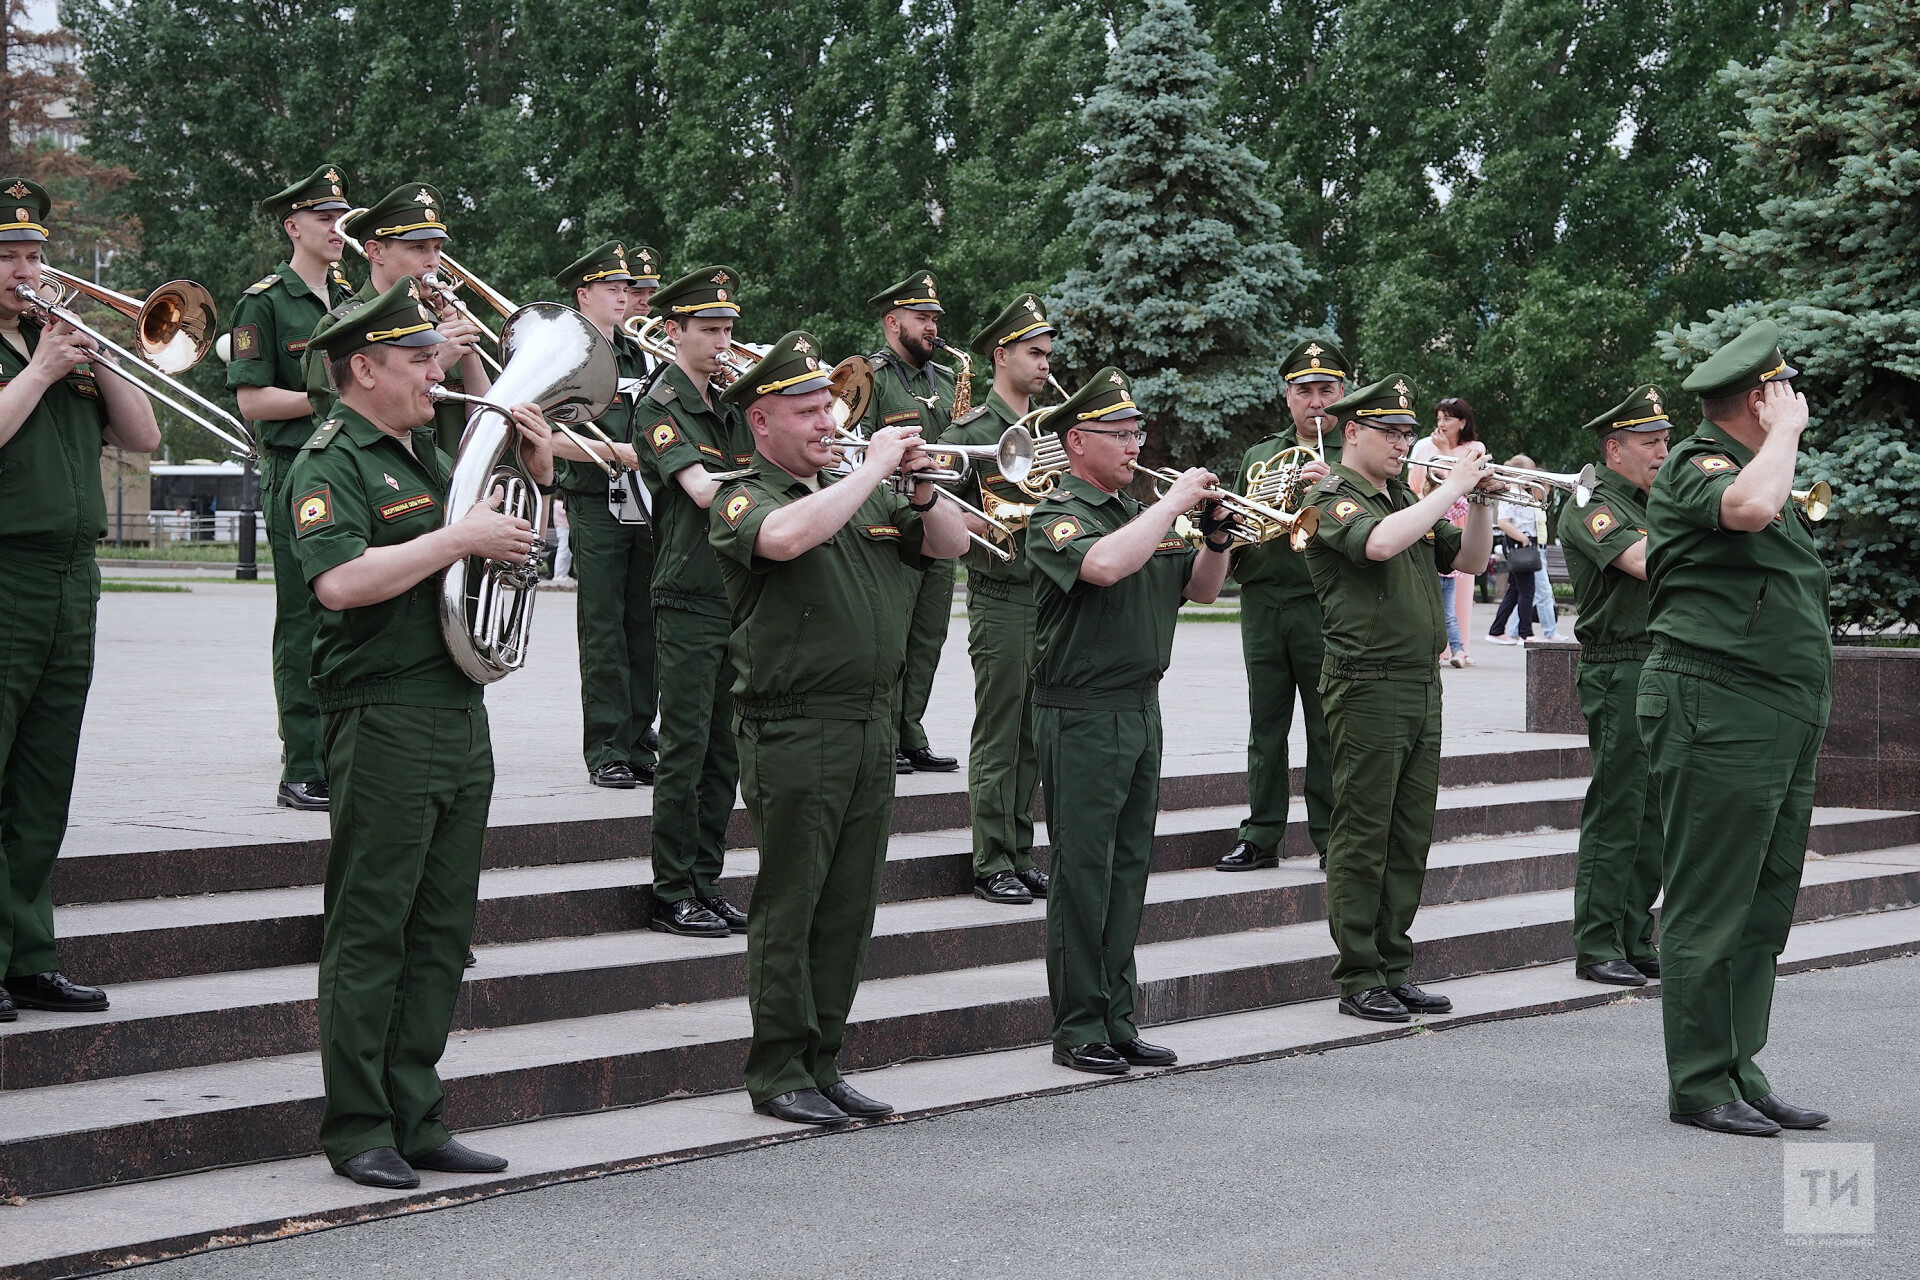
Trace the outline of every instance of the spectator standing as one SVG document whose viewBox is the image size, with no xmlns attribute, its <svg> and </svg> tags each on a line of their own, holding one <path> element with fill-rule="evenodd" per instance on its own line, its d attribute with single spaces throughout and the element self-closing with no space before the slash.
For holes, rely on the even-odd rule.
<svg viewBox="0 0 1920 1280">
<path fill-rule="evenodd" d="M 1497 608 L 1488 636 L 1496 643 L 1509 644 L 1523 643 L 1532 638 L 1535 608 L 1535 578 L 1544 575 L 1544 561 L 1539 545 L 1544 529 L 1544 512 L 1538 507 L 1503 501 L 1498 504 L 1498 529 L 1506 541 L 1508 580 L 1506 590 Z M 1506 466 L 1533 469 L 1533 460 L 1526 455 L 1516 455 L 1507 461 Z M 1515 634 L 1509 634 L 1507 627 L 1510 615 L 1515 617 Z"/>
<path fill-rule="evenodd" d="M 1435 431 L 1415 444 L 1410 456 L 1415 463 L 1454 455 L 1462 444 L 1478 441 L 1476 414 L 1470 404 L 1460 397 L 1441 399 L 1436 409 Z M 1468 644 L 1473 597 L 1473 575 L 1450 573 L 1440 575 L 1440 591 L 1449 649 L 1444 659 L 1456 668 L 1474 665 Z M 1408 480 L 1416 495 L 1424 496 L 1433 482 L 1425 468 L 1409 467 Z M 1469 505 L 1462 499 L 1450 506 L 1445 518 L 1464 531 Z"/>
</svg>

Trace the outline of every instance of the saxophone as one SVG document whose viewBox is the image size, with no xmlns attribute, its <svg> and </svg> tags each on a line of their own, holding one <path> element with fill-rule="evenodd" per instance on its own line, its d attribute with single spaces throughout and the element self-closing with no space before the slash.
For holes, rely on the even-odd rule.
<svg viewBox="0 0 1920 1280">
<path fill-rule="evenodd" d="M 971 385 L 972 363 L 969 353 L 952 345 L 937 336 L 934 340 L 938 346 L 952 355 L 958 363 L 955 397 L 950 420 L 957 421 L 965 417 L 971 410 Z"/>
</svg>

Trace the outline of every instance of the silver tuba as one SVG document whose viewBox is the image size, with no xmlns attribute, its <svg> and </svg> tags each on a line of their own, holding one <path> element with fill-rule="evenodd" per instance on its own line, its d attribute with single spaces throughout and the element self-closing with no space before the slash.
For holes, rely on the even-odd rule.
<svg viewBox="0 0 1920 1280">
<path fill-rule="evenodd" d="M 450 481 L 444 519 L 451 525 L 496 488 L 504 490 L 503 512 L 527 520 L 543 540 L 550 517 L 550 505 L 520 461 L 515 429 L 504 407 L 523 402 L 539 404 L 550 423 L 585 424 L 603 416 L 616 396 L 617 366 L 612 346 L 581 313 L 559 304 L 539 301 L 515 311 L 501 330 L 502 371 L 468 421 Z M 489 684 L 520 668 L 526 660 L 537 581 L 539 546 L 524 565 L 467 556 L 446 569 L 441 592 L 441 627 L 449 652 L 463 672 L 476 683 Z"/>
</svg>

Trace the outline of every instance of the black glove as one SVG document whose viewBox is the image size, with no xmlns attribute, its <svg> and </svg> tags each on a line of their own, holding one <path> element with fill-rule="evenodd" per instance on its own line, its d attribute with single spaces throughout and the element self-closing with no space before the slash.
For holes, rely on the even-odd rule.
<svg viewBox="0 0 1920 1280">
<path fill-rule="evenodd" d="M 1214 534 L 1239 526 L 1239 521 L 1235 514 L 1224 506 L 1218 503 L 1210 502 L 1203 507 L 1197 524 L 1203 538 L 1210 540 Z"/>
</svg>

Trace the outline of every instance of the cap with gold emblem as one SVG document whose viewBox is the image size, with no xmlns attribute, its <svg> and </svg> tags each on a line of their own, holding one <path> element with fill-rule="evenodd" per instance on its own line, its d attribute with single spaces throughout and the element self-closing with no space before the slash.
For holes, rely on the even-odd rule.
<svg viewBox="0 0 1920 1280">
<path fill-rule="evenodd" d="M 868 305 L 883 314 L 897 308 L 943 314 L 945 309 L 938 302 L 934 275 L 928 270 L 921 270 L 868 300 Z"/>
<path fill-rule="evenodd" d="M 584 256 L 556 274 L 556 281 L 570 296 L 576 288 L 599 282 L 631 283 L 635 280 L 629 268 L 624 245 L 618 242 L 607 242 L 593 249 Z"/>
<path fill-rule="evenodd" d="M 51 207 L 51 196 L 39 184 L 20 178 L 0 180 L 0 195 L 5 196 L 5 203 L 0 205 L 0 214 L 11 215 L 0 221 L 0 241 L 22 241 L 45 242 L 48 238 L 45 222 Z"/>
<path fill-rule="evenodd" d="M 721 401 L 745 408 L 764 396 L 775 395 L 795 396 L 820 390 L 828 387 L 832 368 L 820 359 L 820 344 L 812 334 L 794 330 L 782 336 L 771 349 L 722 393 Z"/>
<path fill-rule="evenodd" d="M 679 278 L 659 290 L 650 303 L 654 314 L 669 320 L 680 321 L 695 318 L 737 318 L 740 314 L 738 295 L 739 276 L 732 268 L 717 265 L 706 267 Z"/>
<path fill-rule="evenodd" d="M 352 208 L 345 196 L 343 173 L 336 165 L 324 164 L 308 177 L 261 201 L 259 208 L 276 221 L 282 220 L 300 210 L 343 213 Z"/>
<path fill-rule="evenodd" d="M 1056 334 L 1059 330 L 1048 321 L 1039 298 L 1030 292 L 1017 297 L 1000 315 L 973 339 L 971 346 L 976 355 L 990 356 L 993 349 L 1036 336 Z"/>
<path fill-rule="evenodd" d="M 375 239 L 421 240 L 450 238 L 450 233 L 441 219 L 443 203 L 439 194 L 433 187 L 420 183 L 408 183 L 396 188 L 364 211 L 344 221 L 343 231 L 358 240 Z"/>
<path fill-rule="evenodd" d="M 1045 430 L 1062 432 L 1092 423 L 1120 422 L 1144 416 L 1132 398 L 1130 381 L 1124 373 L 1112 366 L 1098 371 L 1089 381 L 1055 409 L 1049 412 L 1042 424 Z"/>
<path fill-rule="evenodd" d="M 1691 371 L 1681 386 L 1684 391 L 1706 397 L 1726 395 L 1750 390 L 1767 382 L 1793 378 L 1800 372 L 1788 363 L 1780 349 L 1780 334 L 1777 322 L 1763 318 L 1751 325 Z"/>
<path fill-rule="evenodd" d="M 1669 430 L 1673 427 L 1666 414 L 1661 390 L 1653 384 L 1644 384 L 1634 389 L 1624 401 L 1585 424 L 1584 429 L 1604 434 L 1622 430 L 1637 433 L 1648 433 Z"/>
<path fill-rule="evenodd" d="M 404 347 L 432 346 L 444 340 L 436 329 L 436 316 L 421 300 L 419 283 L 410 276 L 404 277 L 388 290 L 326 325 L 312 335 L 309 345 L 321 351 L 332 361 L 367 346 L 380 344 Z"/>
<path fill-rule="evenodd" d="M 1313 338 L 1298 344 L 1280 363 L 1283 380 L 1289 384 L 1319 382 L 1347 382 L 1352 376 L 1351 365 L 1335 343 L 1325 338 Z"/>
<path fill-rule="evenodd" d="M 635 248 L 628 254 L 629 269 L 633 277 L 632 283 L 637 286 L 657 289 L 660 283 L 660 256 L 652 247 L 642 245 Z"/>
<path fill-rule="evenodd" d="M 1342 428 L 1351 421 L 1366 425 L 1417 427 L 1421 424 L 1413 408 L 1414 389 L 1411 380 L 1402 374 L 1390 376 L 1353 392 L 1328 407 L 1327 411 Z"/>
</svg>

